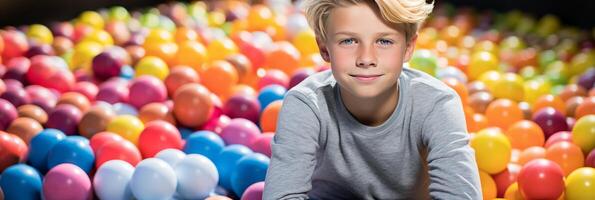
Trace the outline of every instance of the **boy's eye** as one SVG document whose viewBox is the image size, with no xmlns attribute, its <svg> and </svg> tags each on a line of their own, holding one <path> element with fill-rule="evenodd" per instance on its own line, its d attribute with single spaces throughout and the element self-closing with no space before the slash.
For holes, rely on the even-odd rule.
<svg viewBox="0 0 595 200">
<path fill-rule="evenodd" d="M 394 43 L 390 40 L 384 39 L 380 39 L 377 41 L 380 45 L 384 46 L 388 46 L 393 44 Z"/>
<path fill-rule="evenodd" d="M 339 44 L 348 45 L 352 45 L 350 44 L 356 43 L 355 39 L 351 38 L 347 39 L 345 39 L 340 41 Z"/>
</svg>

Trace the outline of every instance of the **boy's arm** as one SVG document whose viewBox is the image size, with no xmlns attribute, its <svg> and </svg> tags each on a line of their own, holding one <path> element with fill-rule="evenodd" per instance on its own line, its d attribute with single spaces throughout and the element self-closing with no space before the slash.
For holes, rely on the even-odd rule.
<svg viewBox="0 0 595 200">
<path fill-rule="evenodd" d="M 288 199 L 308 199 L 307 193 L 311 190 L 311 177 L 316 164 L 316 154 L 318 147 L 318 139 L 320 131 L 320 124 L 318 118 L 313 110 L 313 106 L 306 103 L 308 100 L 304 96 L 299 93 L 295 93 L 289 92 L 285 98 L 278 118 L 276 133 L 271 144 L 272 154 L 271 162 L 266 177 L 263 199 L 267 200 Z"/>
<path fill-rule="evenodd" d="M 465 119 L 460 99 L 453 90 L 449 94 L 438 100 L 433 109 L 424 121 L 423 130 L 423 134 L 424 142 L 427 146 L 428 150 L 427 160 L 430 179 L 429 191 L 432 199 L 482 199 L 481 188 L 478 170 L 473 149 L 469 145 L 469 136 L 466 130 Z"/>
</svg>

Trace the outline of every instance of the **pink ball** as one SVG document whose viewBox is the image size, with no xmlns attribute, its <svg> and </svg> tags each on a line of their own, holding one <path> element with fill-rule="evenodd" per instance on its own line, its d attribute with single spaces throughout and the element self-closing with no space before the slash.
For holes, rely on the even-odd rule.
<svg viewBox="0 0 595 200">
<path fill-rule="evenodd" d="M 162 102 L 166 100 L 167 96 L 167 91 L 165 85 L 157 78 L 153 76 L 143 75 L 133 80 L 133 81 L 129 89 L 130 93 L 129 94 L 129 103 L 134 106 L 138 109 L 142 108 L 144 105 L 155 102 Z"/>
<path fill-rule="evenodd" d="M 245 190 L 241 198 L 241 200 L 261 200 L 262 198 L 265 185 L 266 184 L 262 181 L 260 182 L 258 182 L 251 185 Z"/>
<path fill-rule="evenodd" d="M 58 97 L 50 90 L 41 86 L 35 85 L 30 85 L 25 88 L 26 91 L 30 97 L 31 101 L 31 103 L 36 105 L 40 107 L 45 111 L 49 113 L 51 110 L 56 104 L 58 100 Z"/>
<path fill-rule="evenodd" d="M 74 86 L 75 82 L 75 78 L 73 74 L 69 71 L 61 70 L 49 76 L 45 83 L 41 85 L 44 86 L 48 88 L 54 89 L 62 93 L 70 91 Z"/>
<path fill-rule="evenodd" d="M 58 68 L 55 63 L 53 58 L 50 56 L 42 55 L 31 58 L 31 63 L 26 75 L 27 79 L 29 83 L 34 84 L 41 85 L 46 82 L 46 80 L 58 70 Z"/>
<path fill-rule="evenodd" d="M 274 134 L 272 133 L 266 133 L 259 135 L 253 142 L 250 147 L 254 152 L 261 153 L 269 157 L 270 158 L 272 154 L 271 147 L 271 143 L 274 136 Z"/>
<path fill-rule="evenodd" d="M 286 88 L 287 89 L 289 85 L 289 78 L 283 71 L 276 69 L 271 69 L 266 71 L 264 76 L 258 81 L 258 88 L 259 90 L 269 85 L 273 84 L 277 84 L 282 86 Z"/>
<path fill-rule="evenodd" d="M 62 131 L 67 135 L 73 135 L 77 133 L 78 129 L 78 125 L 82 117 L 81 111 L 76 107 L 72 105 L 68 104 L 61 104 L 56 107 L 48 116 L 48 120 L 46 123 L 46 128 L 54 128 Z"/>
<path fill-rule="evenodd" d="M 90 179 L 82 169 L 75 165 L 69 163 L 65 163 L 56 166 L 49 171 L 44 178 L 43 183 L 43 196 L 45 200 L 77 199 L 84 200 L 93 198 L 91 183 Z"/>
<path fill-rule="evenodd" d="M 572 142 L 572 134 L 568 131 L 562 131 L 558 132 L 549 137 L 544 146 L 546 149 L 552 145 L 556 143 L 564 141 L 571 142 Z"/>
<path fill-rule="evenodd" d="M 224 115 L 222 115 L 217 118 L 211 118 L 199 129 L 202 130 L 206 130 L 211 131 L 220 135 L 224 127 L 226 127 L 231 121 L 231 120 L 228 116 Z"/>
<path fill-rule="evenodd" d="M 222 129 L 221 136 L 227 145 L 236 144 L 241 144 L 245 146 L 249 146 L 261 133 L 258 127 L 252 122 L 248 120 L 241 118 L 235 118 L 237 119 L 232 119 L 230 123 Z"/>
<path fill-rule="evenodd" d="M 588 155 L 585 161 L 585 166 L 590 167 L 591 167 L 595 168 L 595 149 L 593 149 Z"/>
<path fill-rule="evenodd" d="M 255 123 L 257 123 L 259 119 L 261 109 L 260 104 L 257 98 L 253 96 L 243 95 L 234 95 L 226 102 L 223 109 L 223 113 L 231 118 L 242 118 L 247 119 Z"/>
<path fill-rule="evenodd" d="M 289 89 L 293 88 L 295 86 L 308 77 L 313 74 L 316 73 L 313 69 L 309 68 L 304 68 L 294 73 L 291 78 L 289 84 Z"/>
<path fill-rule="evenodd" d="M 15 119 L 16 119 L 18 115 L 17 110 L 11 103 L 3 99 L 0 99 L 0 130 L 4 130 L 9 127 L 10 123 Z"/>
<path fill-rule="evenodd" d="M 94 101 L 97 94 L 99 90 L 97 86 L 91 82 L 83 81 L 84 82 L 79 82 L 75 84 L 73 89 L 72 90 L 73 92 L 77 92 L 84 95 L 90 101 Z"/>
<path fill-rule="evenodd" d="M 95 98 L 96 101 L 104 101 L 108 103 L 113 104 L 122 102 L 124 103 L 128 101 L 129 95 L 129 90 L 127 86 L 115 84 L 110 84 L 112 85 L 102 85 L 99 90 Z"/>
<path fill-rule="evenodd" d="M 0 96 L 0 98 L 4 99 L 8 101 L 16 107 L 18 108 L 19 106 L 32 103 L 29 96 L 25 90 L 21 88 L 13 88 L 7 90 L 3 93 Z"/>
</svg>

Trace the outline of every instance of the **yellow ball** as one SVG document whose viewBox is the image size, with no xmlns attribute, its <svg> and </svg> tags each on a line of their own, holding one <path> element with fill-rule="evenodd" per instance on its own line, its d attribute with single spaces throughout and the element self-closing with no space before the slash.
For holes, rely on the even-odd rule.
<svg viewBox="0 0 595 200">
<path fill-rule="evenodd" d="M 518 102 L 524 100 L 524 83 L 523 78 L 518 75 L 514 73 L 504 73 L 501 78 L 496 84 L 494 89 L 492 92 L 496 98 L 506 98 Z"/>
<path fill-rule="evenodd" d="M 590 51 L 588 52 L 583 52 L 579 53 L 572 58 L 570 65 L 569 72 L 569 76 L 573 76 L 582 74 L 583 73 L 591 67 L 595 66 L 595 51 Z"/>
<path fill-rule="evenodd" d="M 156 77 L 161 80 L 164 80 L 167 76 L 169 74 L 169 70 L 168 66 L 163 60 L 158 57 L 152 56 L 147 56 L 143 58 L 136 64 L 135 69 L 135 76 L 138 77 L 144 75 L 150 75 Z"/>
<path fill-rule="evenodd" d="M 495 70 L 498 71 L 499 67 L 499 61 L 497 57 L 493 54 L 489 52 L 485 51 L 482 51 L 472 54 L 469 65 L 468 71 L 468 75 L 471 80 L 475 80 L 482 74 L 486 72 L 491 70 Z"/>
<path fill-rule="evenodd" d="M 498 55 L 499 53 L 499 47 L 493 42 L 488 40 L 484 40 L 475 44 L 474 48 L 473 46 L 473 50 L 474 54 L 476 52 L 486 51 L 491 53 L 495 55 Z"/>
<path fill-rule="evenodd" d="M 531 80 L 524 82 L 523 91 L 524 89 L 524 101 L 530 104 L 531 105 L 533 105 L 538 98 L 549 93 L 551 89 L 551 84 L 548 82 L 544 80 L 534 79 L 535 80 Z"/>
<path fill-rule="evenodd" d="M 197 72 L 201 71 L 203 63 L 207 60 L 207 51 L 205 47 L 201 43 L 194 41 L 186 41 L 181 44 L 175 57 L 175 61 L 176 65 L 185 65 L 193 67 Z"/>
<path fill-rule="evenodd" d="M 145 40 L 145 45 L 149 45 L 162 44 L 166 43 L 175 42 L 174 39 L 174 37 L 172 33 L 166 30 L 162 29 L 151 29 Z"/>
<path fill-rule="evenodd" d="M 300 31 L 294 38 L 292 42 L 295 47 L 300 51 L 301 55 L 308 55 L 316 53 L 320 53 L 316 42 L 316 37 L 313 31 L 309 29 L 306 30 Z"/>
<path fill-rule="evenodd" d="M 479 170 L 479 174 L 483 199 L 493 199 L 497 197 L 497 187 L 495 182 L 491 176 L 487 173 L 483 171 Z"/>
<path fill-rule="evenodd" d="M 572 130 L 572 141 L 576 144 L 582 149 L 584 153 L 588 154 L 592 150 L 595 148 L 595 115 L 591 114 L 592 115 L 587 115 L 580 118 L 575 124 Z"/>
<path fill-rule="evenodd" d="M 107 131 L 115 133 L 121 136 L 125 139 L 131 142 L 136 145 L 139 137 L 144 128 L 144 125 L 141 120 L 134 116 L 128 115 L 121 115 L 114 118 L 108 123 L 107 127 Z"/>
<path fill-rule="evenodd" d="M 87 36 L 81 41 L 84 42 L 96 42 L 100 44 L 105 47 L 110 46 L 112 46 L 114 43 L 112 36 L 107 32 L 103 30 L 97 30 L 99 31 L 95 31 Z"/>
<path fill-rule="evenodd" d="M 470 146 L 475 150 L 475 154 L 478 166 L 482 170 L 490 174 L 495 174 L 500 172 L 504 170 L 509 162 L 511 157 L 511 144 L 507 137 L 498 129 L 489 128 L 479 131 L 473 138 L 470 143 Z"/>
<path fill-rule="evenodd" d="M 100 44 L 96 42 L 90 41 L 85 41 L 87 42 L 82 42 L 76 45 L 72 56 L 72 62 L 71 69 L 86 68 L 90 68 L 90 65 L 93 58 L 97 55 L 102 52 L 103 46 Z"/>
<path fill-rule="evenodd" d="M 252 6 L 249 12 L 247 17 L 250 30 L 256 31 L 257 30 L 263 30 L 270 25 L 274 24 L 274 16 L 272 11 L 267 7 L 263 5 L 256 5 Z"/>
<path fill-rule="evenodd" d="M 224 22 L 225 24 L 226 17 L 224 13 L 219 11 L 213 11 L 209 13 L 208 14 L 207 18 L 209 26 L 214 27 L 220 27 Z"/>
<path fill-rule="evenodd" d="M 78 23 L 81 23 L 89 25 L 94 28 L 98 30 L 102 30 L 104 27 L 104 21 L 100 14 L 96 13 L 98 12 L 90 11 L 86 11 L 82 13 L 81 14 L 78 19 Z"/>
<path fill-rule="evenodd" d="M 488 71 L 481 74 L 478 79 L 479 81 L 484 83 L 490 92 L 494 92 L 496 90 L 496 86 L 502 79 L 502 73 L 498 72 L 499 71 L 491 70 L 493 71 Z"/>
<path fill-rule="evenodd" d="M 238 48 L 234 42 L 228 38 L 224 38 L 222 39 L 213 40 L 207 47 L 208 60 L 211 61 L 220 60 L 224 59 L 228 56 L 239 52 Z"/>
<path fill-rule="evenodd" d="M 565 194 L 565 198 L 568 200 L 572 200 L 595 199 L 595 168 L 589 167 L 583 167 L 575 170 L 567 176 L 565 183 L 566 183 Z"/>
<path fill-rule="evenodd" d="M 30 26 L 27 32 L 27 36 L 32 39 L 40 43 L 47 44 L 52 44 L 53 40 L 53 36 L 51 31 L 45 26 L 40 24 L 35 24 Z"/>
</svg>

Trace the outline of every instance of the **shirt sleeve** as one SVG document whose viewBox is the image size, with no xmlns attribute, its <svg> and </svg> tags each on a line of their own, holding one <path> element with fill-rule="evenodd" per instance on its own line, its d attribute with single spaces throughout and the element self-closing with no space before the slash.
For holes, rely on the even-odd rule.
<svg viewBox="0 0 595 200">
<path fill-rule="evenodd" d="M 307 193 L 311 190 L 311 179 L 316 163 L 316 154 L 318 147 L 318 141 L 320 130 L 320 124 L 319 119 L 313 110 L 314 106 L 306 102 L 310 101 L 305 96 L 300 93 L 294 92 L 289 92 L 285 98 L 278 118 L 276 133 L 271 144 L 272 154 L 270 165 L 267 172 L 263 196 L 263 200 L 291 199 L 308 199 Z"/>
<path fill-rule="evenodd" d="M 469 145 L 469 136 L 466 130 L 466 126 L 465 119 L 460 99 L 453 90 L 451 92 L 439 99 L 424 121 L 422 132 L 424 143 L 427 147 L 428 153 L 427 160 L 430 179 L 429 190 L 432 199 L 482 199 L 481 188 L 478 170 L 473 149 Z"/>
</svg>

